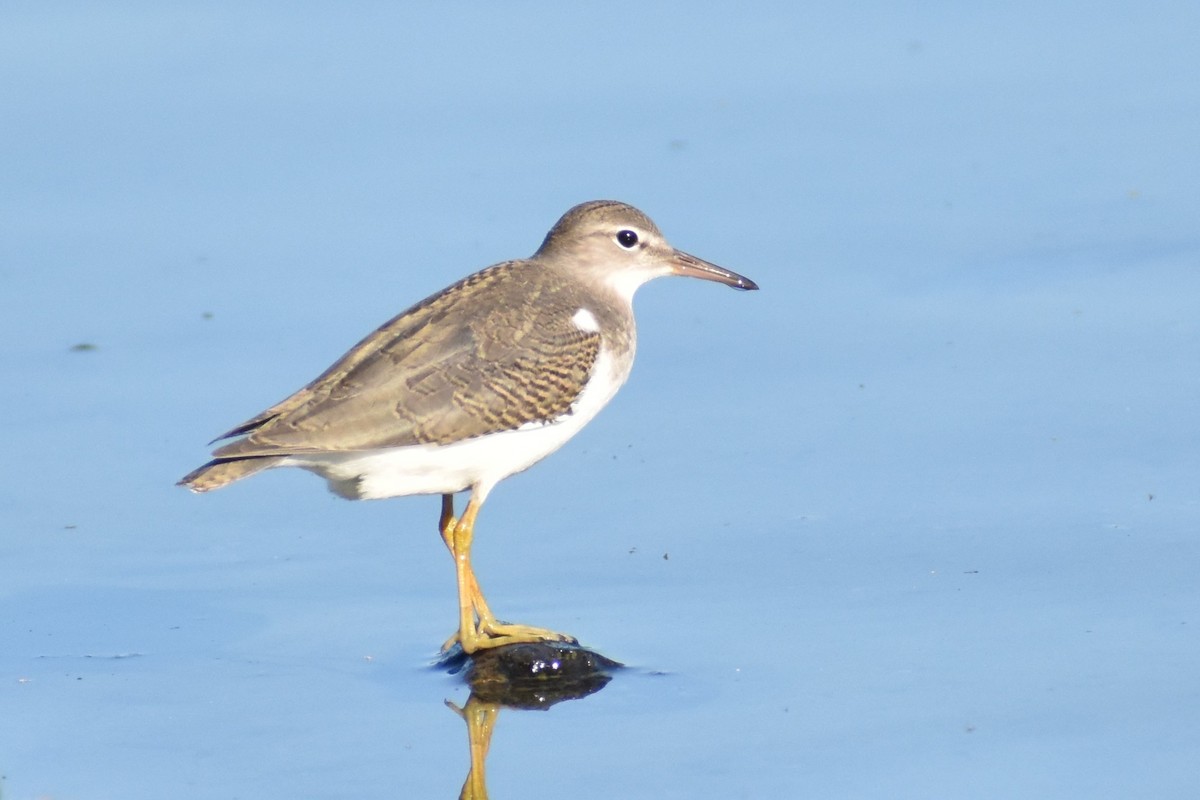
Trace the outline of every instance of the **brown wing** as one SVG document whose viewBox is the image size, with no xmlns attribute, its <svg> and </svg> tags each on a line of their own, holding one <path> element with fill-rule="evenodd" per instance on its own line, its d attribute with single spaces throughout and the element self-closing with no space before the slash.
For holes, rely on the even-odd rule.
<svg viewBox="0 0 1200 800">
<path fill-rule="evenodd" d="M 215 451 L 217 457 L 262 456 L 321 451 L 340 451 L 427 444 L 442 444 L 554 418 L 568 412 L 584 386 L 600 350 L 600 335 L 579 330 L 571 319 L 580 306 L 572 286 L 546 281 L 538 266 L 524 262 L 511 262 L 486 269 L 404 312 L 371 334 L 305 388 L 229 432 L 226 436 L 248 435 Z"/>
</svg>

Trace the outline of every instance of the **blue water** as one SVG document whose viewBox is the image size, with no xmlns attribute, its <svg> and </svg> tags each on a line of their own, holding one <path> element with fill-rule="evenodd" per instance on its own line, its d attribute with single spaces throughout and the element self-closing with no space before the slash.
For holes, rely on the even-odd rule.
<svg viewBox="0 0 1200 800">
<path fill-rule="evenodd" d="M 0 794 L 4 799 L 172 797 L 456 797 L 468 772 L 467 727 L 442 701 L 467 702 L 467 687 L 429 665 L 454 623 L 453 569 L 436 532 L 436 497 L 348 504 L 307 474 L 278 471 L 199 498 L 172 485 L 207 456 L 205 441 L 300 387 L 379 322 L 471 270 L 532 252 L 564 209 L 587 198 L 620 198 L 649 212 L 675 245 L 756 279 L 763 291 L 744 295 L 701 282 L 659 280 L 639 293 L 640 352 L 630 384 L 562 453 L 496 489 L 479 520 L 475 567 L 501 616 L 564 630 L 630 667 L 596 695 L 540 712 L 501 710 L 487 760 L 487 785 L 497 798 L 548 792 L 628 797 L 1193 798 L 1200 789 L 1200 227 L 1200 6 L 1061 2 L 896 9 L 883 3 L 702 10 L 690 4 L 415 8 L 377 4 L 8 4 L 0 13 L 0 414 L 8 422 L 0 485 Z"/>
</svg>

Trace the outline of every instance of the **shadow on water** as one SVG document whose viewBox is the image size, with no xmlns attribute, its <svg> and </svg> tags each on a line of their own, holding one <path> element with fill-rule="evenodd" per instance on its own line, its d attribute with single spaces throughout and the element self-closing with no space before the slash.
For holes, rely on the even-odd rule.
<svg viewBox="0 0 1200 800">
<path fill-rule="evenodd" d="M 544 710 L 560 702 L 581 699 L 602 689 L 623 665 L 600 654 L 574 644 L 540 642 L 516 644 L 484 650 L 469 656 L 457 648 L 441 660 L 438 666 L 456 674 L 462 671 L 472 693 L 461 708 L 447 699 L 446 704 L 465 721 L 468 732 L 470 767 L 459 797 L 476 800 L 487 797 L 485 763 L 494 728 L 501 709 Z"/>
</svg>

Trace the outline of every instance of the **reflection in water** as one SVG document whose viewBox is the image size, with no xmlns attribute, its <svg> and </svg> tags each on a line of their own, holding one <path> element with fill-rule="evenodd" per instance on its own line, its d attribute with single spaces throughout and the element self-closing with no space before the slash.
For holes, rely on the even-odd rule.
<svg viewBox="0 0 1200 800">
<path fill-rule="evenodd" d="M 500 703 L 482 701 L 473 692 L 464 707 L 460 707 L 449 700 L 445 701 L 447 706 L 456 712 L 467 724 L 469 744 L 470 767 L 459 796 L 460 800 L 484 800 L 488 797 L 485 772 L 485 761 L 491 738 L 493 728 L 500 709 Z"/>
<path fill-rule="evenodd" d="M 619 663 L 579 646 L 560 643 L 538 642 L 511 645 L 479 651 L 470 657 L 458 652 L 442 662 L 455 673 L 466 667 L 465 678 L 472 691 L 465 705 L 460 707 L 450 701 L 445 701 L 466 723 L 468 731 L 470 766 L 459 799 L 483 800 L 487 798 L 485 762 L 495 724 L 502 707 L 544 710 L 559 702 L 583 698 L 600 690 L 610 681 L 613 672 L 621 667 Z"/>
</svg>

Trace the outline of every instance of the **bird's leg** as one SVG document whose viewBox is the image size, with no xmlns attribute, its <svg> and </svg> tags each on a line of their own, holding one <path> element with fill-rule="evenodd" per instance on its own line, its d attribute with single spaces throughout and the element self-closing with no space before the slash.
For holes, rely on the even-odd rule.
<svg viewBox="0 0 1200 800">
<path fill-rule="evenodd" d="M 455 563 L 459 610 L 459 629 L 442 646 L 443 653 L 458 643 L 468 655 L 481 647 L 487 647 L 490 634 L 484 631 L 484 621 L 495 619 L 482 594 L 470 563 L 470 549 L 473 538 L 473 525 L 481 504 L 471 497 L 461 518 L 454 518 L 453 495 L 444 494 L 439 529 Z"/>
<path fill-rule="evenodd" d="M 494 618 L 486 603 L 469 563 L 469 538 L 467 542 L 467 553 L 465 574 L 460 568 L 458 533 L 461 522 L 454 516 L 453 495 L 445 493 L 442 497 L 442 509 L 439 524 L 439 531 L 456 564 L 456 575 L 459 592 L 459 613 L 460 621 L 459 630 L 442 645 L 442 652 L 448 651 L 457 643 L 462 642 L 462 631 L 469 627 L 477 631 L 476 618 Z"/>
<path fill-rule="evenodd" d="M 468 655 L 480 649 L 524 642 L 551 641 L 577 641 L 572 637 L 546 629 L 523 625 L 516 625 L 498 621 L 486 603 L 470 563 L 470 550 L 473 538 L 473 528 L 481 503 L 472 495 L 460 519 L 453 516 L 453 495 L 443 495 L 442 511 L 439 528 L 443 538 L 455 561 L 459 608 L 459 631 L 443 645 L 443 652 L 458 642 Z"/>
<path fill-rule="evenodd" d="M 439 530 L 452 556 L 457 560 L 457 550 L 454 541 L 454 531 L 460 523 L 454 516 L 453 495 L 445 494 L 442 501 L 442 510 L 439 525 Z M 469 584 L 467 588 L 475 613 L 481 618 L 494 618 L 484 598 L 469 562 L 468 555 L 468 572 Z M 451 637 L 450 646 L 458 637 Z"/>
</svg>

